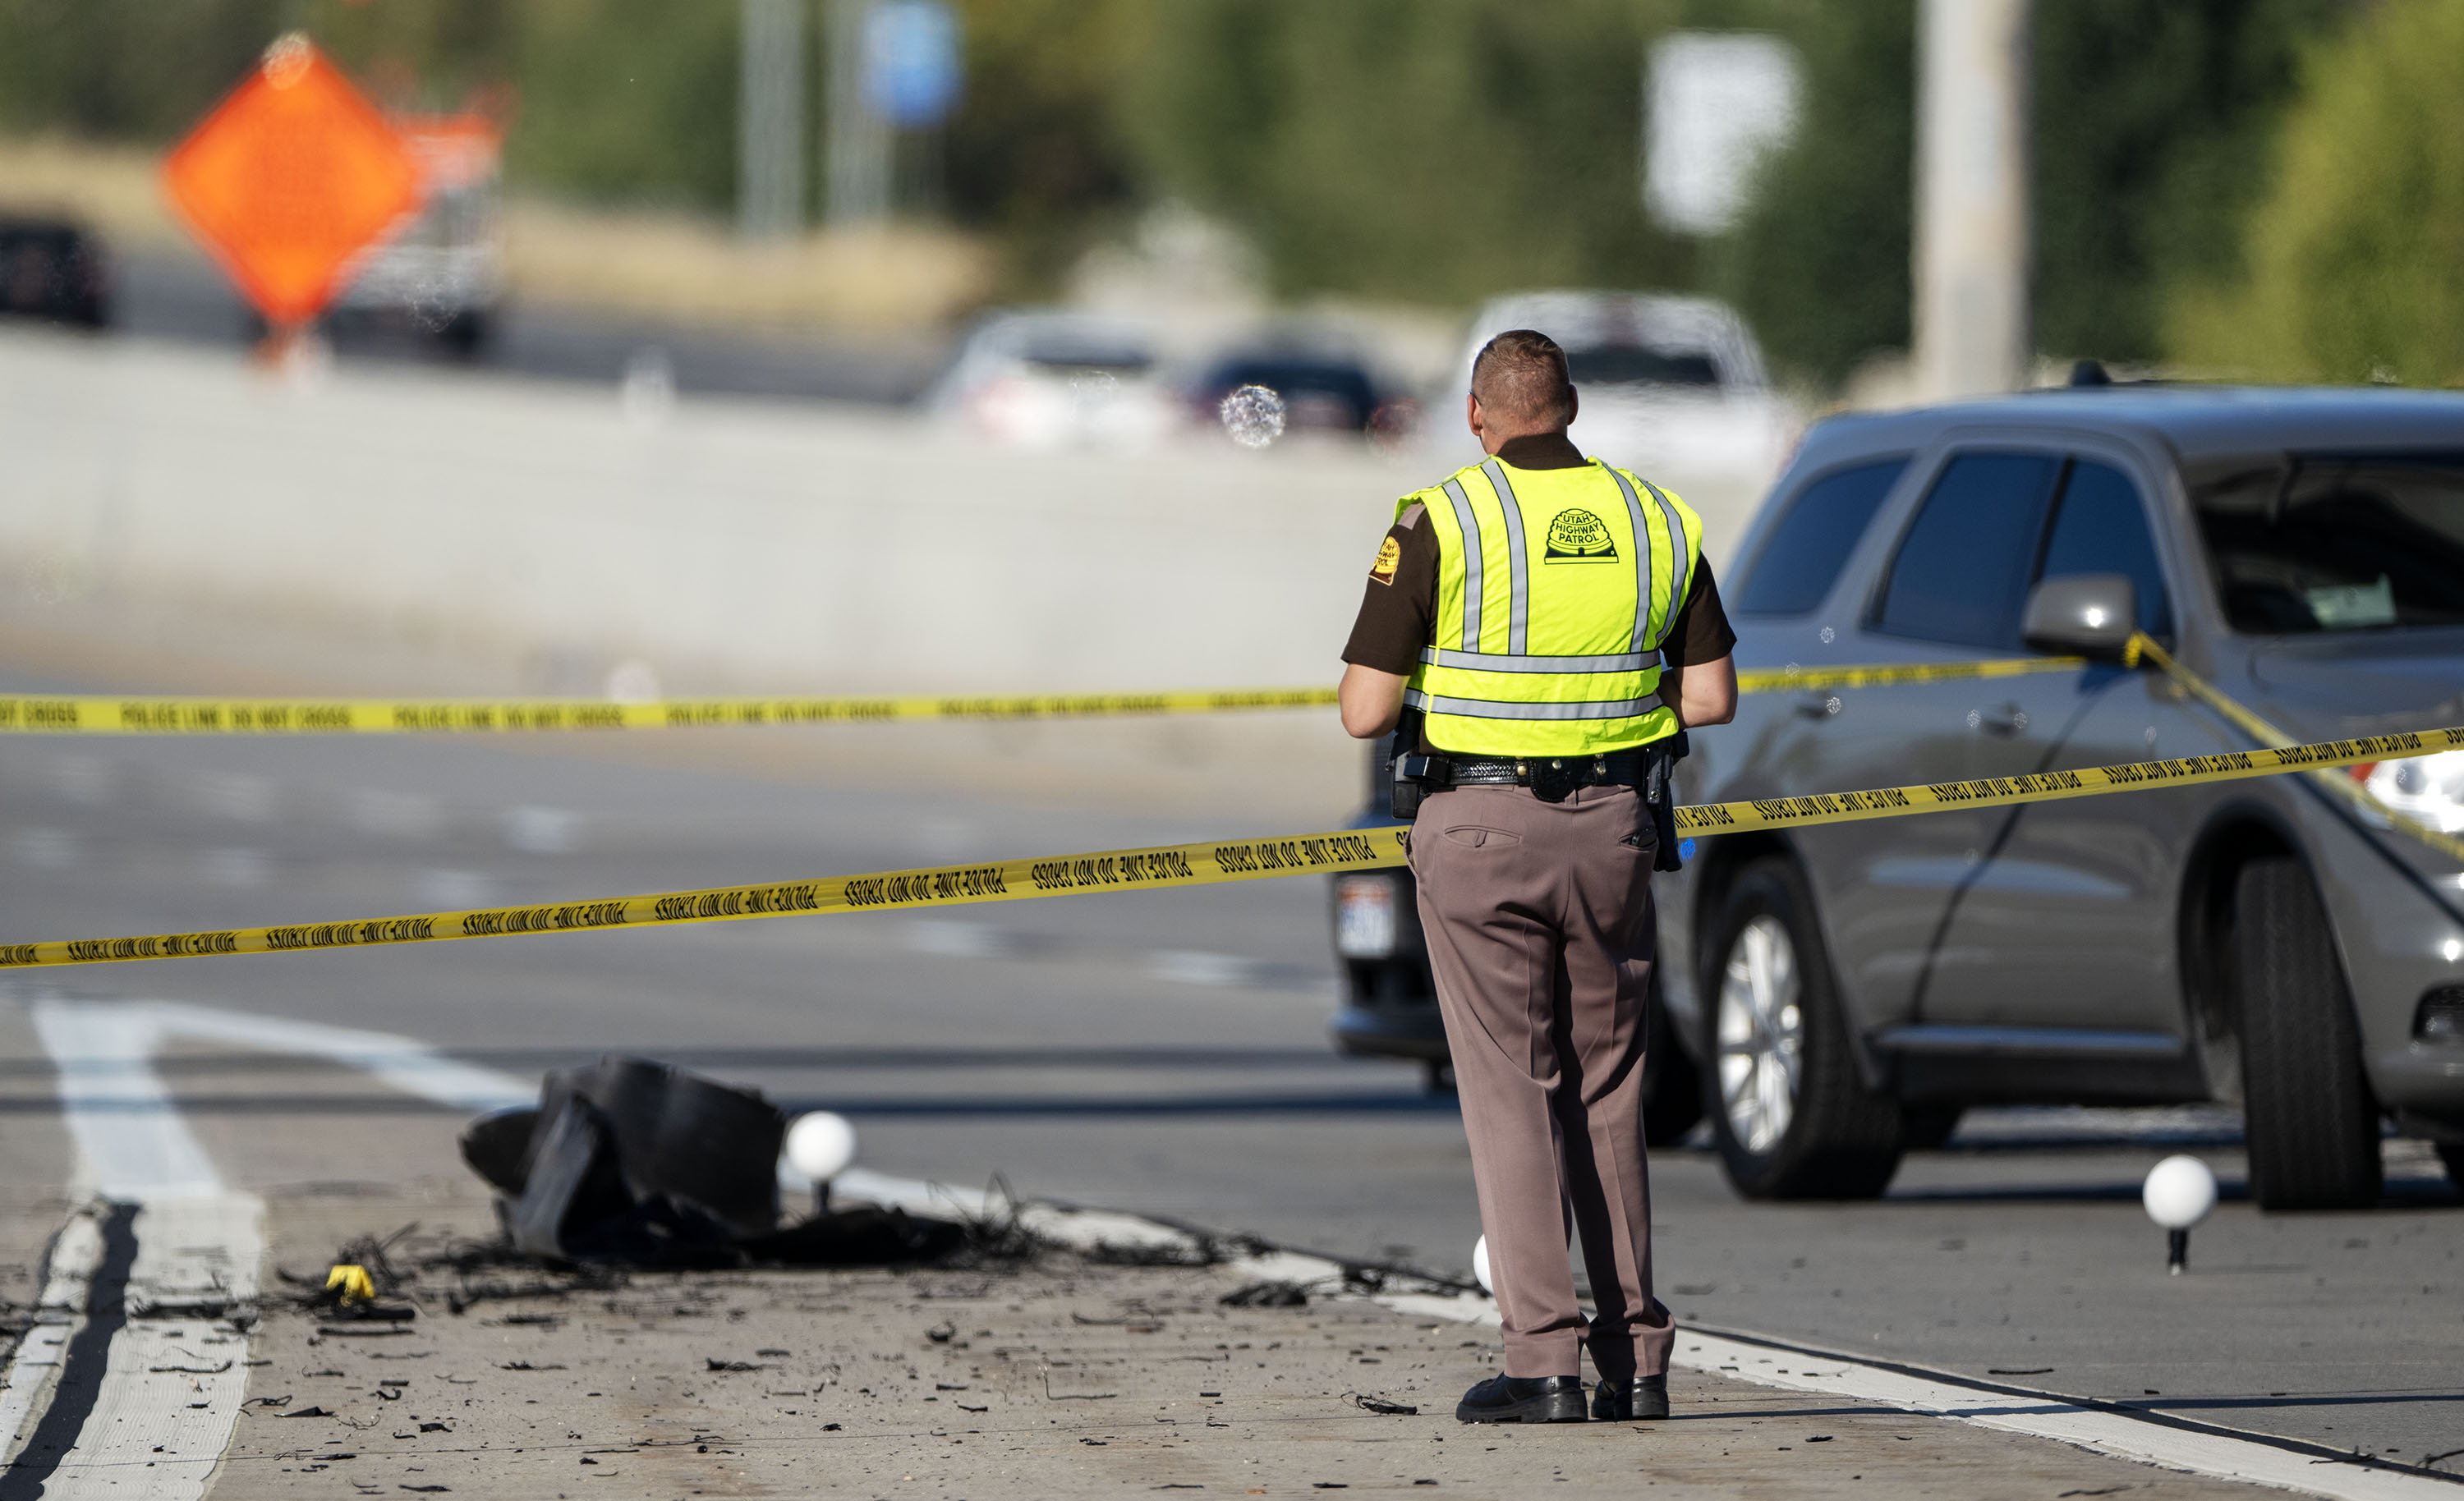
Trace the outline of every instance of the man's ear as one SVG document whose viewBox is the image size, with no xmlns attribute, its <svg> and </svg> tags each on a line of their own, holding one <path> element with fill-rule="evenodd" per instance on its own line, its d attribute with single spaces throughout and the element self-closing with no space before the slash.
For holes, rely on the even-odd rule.
<svg viewBox="0 0 2464 1501">
<path fill-rule="evenodd" d="M 1578 414 L 1579 406 L 1579 389 L 1569 384 L 1567 400 L 1567 425 L 1571 426 Z"/>
<path fill-rule="evenodd" d="M 1485 418 L 1482 406 L 1476 394 L 1466 394 L 1466 420 L 1470 430 L 1477 438 L 1485 434 Z"/>
</svg>

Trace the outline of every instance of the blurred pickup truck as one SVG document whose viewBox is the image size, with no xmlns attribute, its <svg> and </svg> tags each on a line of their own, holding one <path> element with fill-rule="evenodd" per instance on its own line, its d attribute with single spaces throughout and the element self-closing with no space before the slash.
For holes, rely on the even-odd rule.
<svg viewBox="0 0 2464 1501">
<path fill-rule="evenodd" d="M 395 116 L 395 126 L 422 170 L 423 204 L 368 251 L 352 272 L 327 316 L 330 325 L 385 326 L 434 339 L 465 359 L 478 353 L 492 333 L 505 294 L 506 275 L 499 201 L 501 138 L 495 123 L 479 115 Z"/>
<path fill-rule="evenodd" d="M 1480 451 L 1459 416 L 1473 359 L 1488 340 L 1507 329 L 1529 328 L 1550 336 L 1566 351 L 1570 377 L 1579 392 L 1579 412 L 1568 435 L 1584 453 L 1669 483 L 1760 491 L 1786 461 L 1804 425 L 1796 404 L 1771 387 L 1758 344 L 1740 316 L 1725 305 L 1705 298 L 1618 291 L 1532 291 L 1497 297 L 1480 309 L 1469 327 L 1457 373 L 1462 386 L 1434 401 L 1431 429 L 1459 463 L 1476 462 Z"/>
</svg>

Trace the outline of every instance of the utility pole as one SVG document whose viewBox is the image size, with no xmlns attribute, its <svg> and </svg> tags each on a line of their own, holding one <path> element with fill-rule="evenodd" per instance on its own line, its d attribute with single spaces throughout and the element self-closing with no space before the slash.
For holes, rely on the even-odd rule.
<svg viewBox="0 0 2464 1501">
<path fill-rule="evenodd" d="M 1920 19 L 1916 219 L 1913 253 L 1915 375 L 1921 395 L 1935 400 L 2016 389 L 2027 381 L 2033 359 L 2031 316 L 2031 153 L 2029 134 L 2029 0 L 1923 0 Z"/>
<path fill-rule="evenodd" d="M 826 0 L 826 60 L 825 220 L 833 229 L 879 224 L 889 217 L 893 137 L 890 123 L 874 111 L 867 96 L 868 44 L 874 0 Z"/>
<path fill-rule="evenodd" d="M 739 231 L 748 241 L 793 238 L 803 228 L 805 111 L 806 0 L 740 0 L 739 182 L 737 202 Z"/>
</svg>

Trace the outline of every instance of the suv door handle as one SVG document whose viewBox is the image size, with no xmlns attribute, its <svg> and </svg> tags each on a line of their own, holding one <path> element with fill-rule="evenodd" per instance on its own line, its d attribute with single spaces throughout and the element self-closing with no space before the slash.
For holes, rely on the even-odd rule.
<svg viewBox="0 0 2464 1501">
<path fill-rule="evenodd" d="M 2015 703 L 2006 703 L 1987 709 L 1969 711 L 1966 720 L 1972 729 L 2005 738 L 2014 736 L 2028 729 L 2029 717 Z"/>
<path fill-rule="evenodd" d="M 1842 708 L 1842 701 L 1836 695 L 1812 694 L 1799 700 L 1795 706 L 1794 711 L 1799 716 L 1811 719 L 1820 719 L 1838 714 Z"/>
</svg>

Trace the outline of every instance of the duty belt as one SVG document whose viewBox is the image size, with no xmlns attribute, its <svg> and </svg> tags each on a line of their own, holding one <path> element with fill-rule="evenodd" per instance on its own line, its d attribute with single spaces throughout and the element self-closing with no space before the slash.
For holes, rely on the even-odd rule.
<svg viewBox="0 0 2464 1501">
<path fill-rule="evenodd" d="M 1641 786 L 1646 769 L 1645 753 L 1638 749 L 1583 757 L 1543 757 L 1500 758 L 1458 755 L 1448 756 L 1442 785 L 1456 787 L 1475 785 L 1515 785 L 1557 794 L 1546 800 L 1558 800 L 1570 790 L 1589 786 Z"/>
<path fill-rule="evenodd" d="M 1671 871 L 1680 868 L 1681 854 L 1674 822 L 1674 767 L 1688 751 L 1687 734 L 1683 730 L 1643 747 L 1591 756 L 1506 758 L 1442 753 L 1391 753 L 1392 816 L 1406 822 L 1415 818 L 1425 794 L 1463 786 L 1506 785 L 1528 787 L 1542 801 L 1557 803 L 1583 786 L 1630 786 L 1638 789 L 1650 811 L 1658 841 L 1654 869 Z M 1407 707 L 1391 746 L 1399 749 L 1420 739 L 1419 710 Z"/>
</svg>

